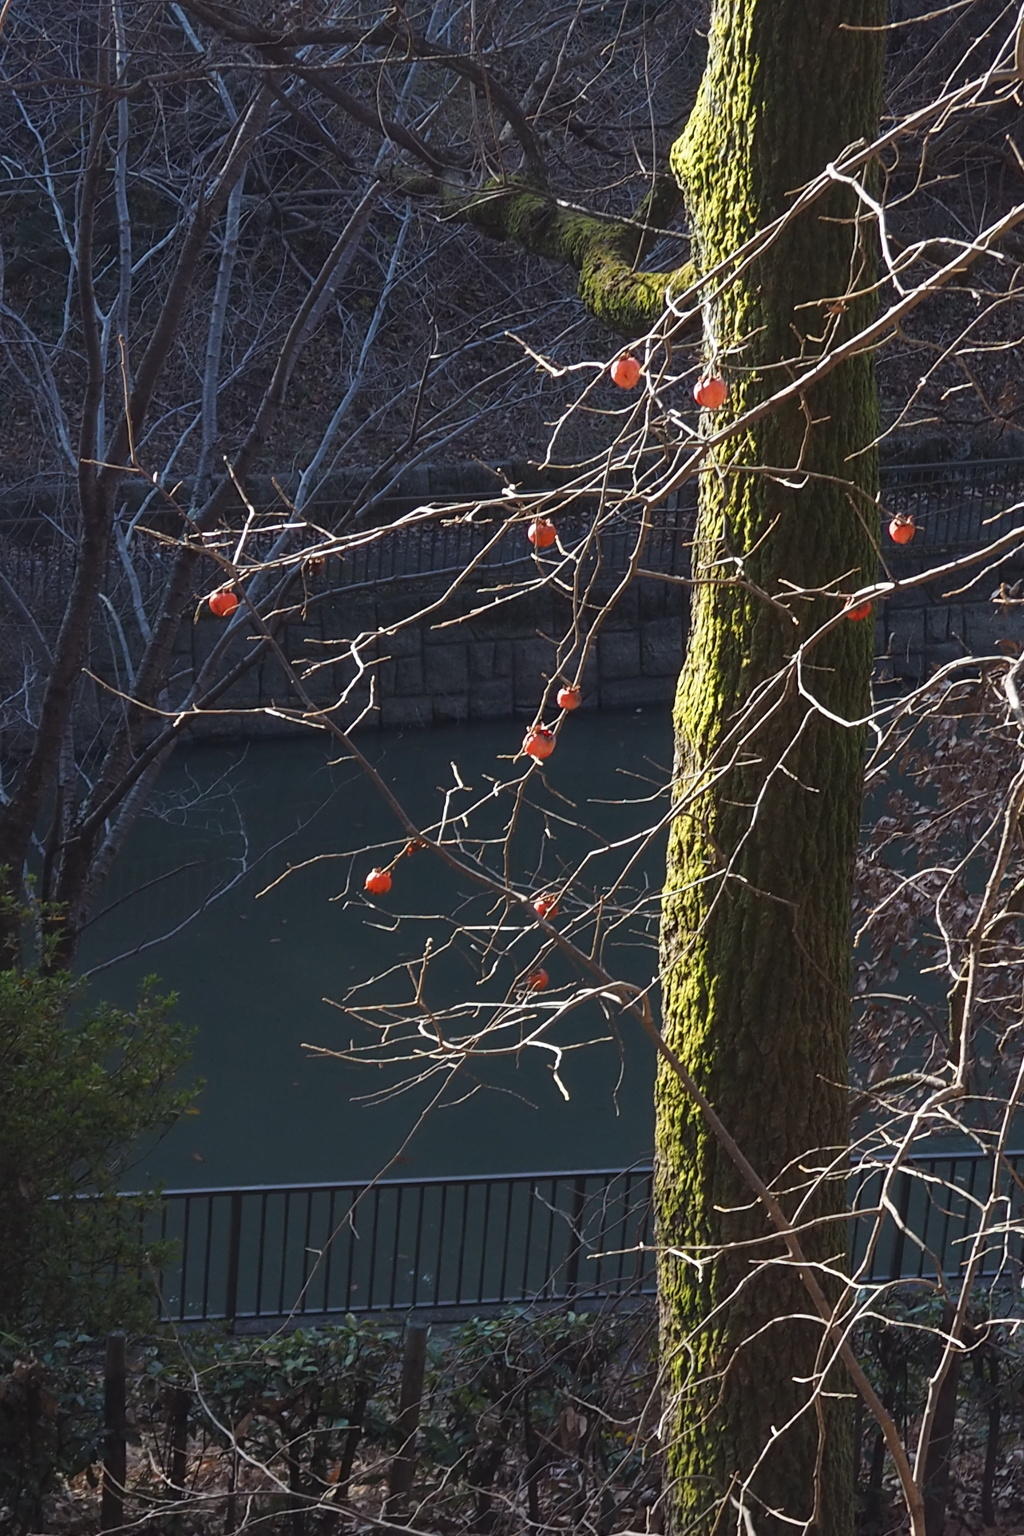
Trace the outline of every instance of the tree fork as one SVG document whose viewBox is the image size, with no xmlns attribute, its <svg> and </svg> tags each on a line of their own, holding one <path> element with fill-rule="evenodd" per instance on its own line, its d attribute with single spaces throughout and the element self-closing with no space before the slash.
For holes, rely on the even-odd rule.
<svg viewBox="0 0 1024 1536">
<path fill-rule="evenodd" d="M 873 532 L 862 510 L 876 490 L 876 399 L 871 360 L 865 353 L 832 370 L 804 400 L 791 400 L 731 441 L 723 474 L 703 476 L 690 644 L 675 707 L 677 784 L 690 798 L 671 831 L 662 933 L 664 1035 L 760 1174 L 811 1227 L 801 1238 L 812 1260 L 843 1262 L 845 1183 L 841 1171 L 809 1194 L 810 1168 L 842 1166 L 846 1141 L 850 890 L 862 787 L 862 734 L 820 715 L 787 682 L 786 661 L 838 608 L 834 596 L 792 600 L 792 621 L 755 594 L 862 584 L 874 570 Z M 823 1326 L 808 1320 L 799 1282 L 783 1256 L 765 1217 L 670 1070 L 660 1069 L 657 1089 L 656 1198 L 663 1255 L 660 1277 L 669 1529 L 701 1529 L 745 1506 L 758 1533 L 786 1528 L 772 1510 L 836 1536 L 852 1526 L 850 1462 L 843 1412 L 831 1397 L 820 1397 Z M 700 270 L 709 271 L 784 211 L 799 190 L 852 141 L 874 137 L 881 90 L 881 33 L 856 30 L 885 23 L 884 0 L 719 0 L 713 10 L 708 62 L 695 108 L 670 157 L 687 202 Z M 865 286 L 873 265 L 852 194 L 838 188 L 793 219 L 704 312 L 708 362 L 730 373 L 730 410 L 740 415 L 790 381 L 789 360 L 812 363 L 871 319 L 870 300 L 847 297 Z M 851 721 L 865 714 L 872 654 L 871 625 L 835 626 L 814 652 L 815 686 L 829 711 Z M 762 697 L 741 760 L 713 780 L 708 766 L 756 693 Z M 743 560 L 747 585 L 700 582 L 723 552 Z M 808 472 L 801 482 L 743 472 L 765 465 Z"/>
</svg>

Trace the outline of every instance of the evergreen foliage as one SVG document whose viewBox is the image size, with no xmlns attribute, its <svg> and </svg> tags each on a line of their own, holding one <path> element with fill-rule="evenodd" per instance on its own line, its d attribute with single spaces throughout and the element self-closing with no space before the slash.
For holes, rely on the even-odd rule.
<svg viewBox="0 0 1024 1536">
<path fill-rule="evenodd" d="M 154 1256 L 141 1240 L 140 1216 L 145 1201 L 119 1197 L 141 1140 L 175 1121 L 195 1092 L 176 1081 L 187 1059 L 187 1038 L 169 1016 L 174 998 L 157 998 L 146 990 L 131 1013 L 103 1005 L 84 1008 L 81 987 L 67 975 L 0 970 L 0 1230 L 4 1235 L 0 1282 L 0 1328 L 29 1339 L 67 1329 L 96 1336 L 111 1328 L 145 1325 L 154 1313 L 150 1269 Z"/>
</svg>

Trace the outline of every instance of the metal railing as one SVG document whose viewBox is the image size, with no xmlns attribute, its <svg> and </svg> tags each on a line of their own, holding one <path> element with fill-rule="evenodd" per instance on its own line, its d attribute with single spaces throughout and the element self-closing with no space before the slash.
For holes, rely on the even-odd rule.
<svg viewBox="0 0 1024 1536">
<path fill-rule="evenodd" d="M 483 1308 L 531 1303 L 587 1303 L 652 1294 L 655 1284 L 650 1167 L 351 1183 L 166 1191 L 146 1224 L 150 1237 L 173 1240 L 176 1256 L 160 1276 L 163 1317 L 178 1321 L 226 1319 L 234 1321 L 430 1309 Z M 892 1212 L 877 1217 L 884 1164 L 862 1162 L 851 1172 L 851 1245 L 854 1264 L 862 1263 L 870 1233 L 878 1228 L 862 1283 L 873 1284 L 956 1273 L 992 1188 L 993 1160 L 982 1153 L 917 1154 L 895 1175 Z M 1024 1151 L 1002 1159 L 1006 1188 L 991 1228 L 979 1277 L 1020 1276 L 1024 1229 Z"/>
<path fill-rule="evenodd" d="M 353 1183 L 165 1191 L 146 1228 L 150 1237 L 175 1242 L 176 1257 L 160 1277 L 163 1316 L 179 1321 L 220 1318 L 243 1319 L 503 1305 L 639 1294 L 654 1284 L 650 1234 L 650 1168 Z"/>
<path fill-rule="evenodd" d="M 475 561 L 474 571 L 482 573 L 532 568 L 533 560 L 526 541 L 524 522 L 493 519 L 453 523 L 434 521 L 415 528 L 401 529 L 346 551 L 339 567 L 333 563 L 322 579 L 333 585 L 370 585 L 465 570 Z M 641 563 L 647 568 L 671 575 L 689 574 L 690 549 L 696 525 L 696 482 L 653 513 Z M 597 536 L 587 540 L 584 562 L 618 574 L 628 567 L 637 536 L 637 520 L 624 512 L 608 521 Z M 572 510 L 558 515 L 557 522 L 563 543 L 571 548 L 588 535 L 588 498 L 582 498 Z"/>
<path fill-rule="evenodd" d="M 1000 514 L 1024 499 L 1024 459 L 890 465 L 883 468 L 880 537 L 887 561 L 919 563 L 932 554 L 972 548 L 1008 529 Z M 341 561 L 331 560 L 320 574 L 307 576 L 308 587 L 370 587 L 465 570 L 473 561 L 481 574 L 531 565 L 521 520 L 502 529 L 500 521 L 447 522 L 442 518 L 418 526 L 400 528 L 349 549 Z M 29 606 L 68 586 L 73 570 L 74 550 L 52 543 L 52 530 L 45 525 L 0 519 L 0 542 L 8 575 Z M 656 509 L 642 560 L 645 568 L 667 574 L 687 575 L 695 525 L 697 479 L 687 483 L 666 506 Z M 588 560 L 599 559 L 609 573 L 624 570 L 635 540 L 636 525 L 626 512 L 610 521 L 588 548 Z M 163 549 L 143 543 L 139 552 L 139 579 L 148 596 L 159 589 L 165 578 L 166 555 Z M 896 513 L 913 515 L 919 530 L 913 545 L 897 551 L 883 536 L 885 524 Z M 581 497 L 575 510 L 559 515 L 559 524 L 570 544 L 583 534 L 594 502 Z M 124 576 L 115 560 L 110 572 L 115 586 Z"/>
<path fill-rule="evenodd" d="M 942 552 L 962 551 L 977 547 L 1009 531 L 1012 523 L 1000 515 L 1024 501 L 1024 459 L 1001 459 L 884 466 L 881 476 L 882 525 L 895 514 L 913 515 L 919 531 L 912 545 L 896 551 L 888 540 L 882 541 L 887 560 L 893 563 L 912 559 L 920 563 L 924 557 Z"/>
</svg>

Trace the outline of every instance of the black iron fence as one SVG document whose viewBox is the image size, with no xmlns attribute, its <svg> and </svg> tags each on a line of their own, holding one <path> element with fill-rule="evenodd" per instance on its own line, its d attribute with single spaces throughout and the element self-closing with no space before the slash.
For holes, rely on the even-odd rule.
<svg viewBox="0 0 1024 1536">
<path fill-rule="evenodd" d="M 920 563 L 931 556 L 970 549 L 1009 530 L 1012 510 L 1024 501 L 1024 459 L 1004 459 L 884 466 L 881 474 L 880 543 L 888 561 Z M 523 522 L 494 519 L 447 521 L 443 516 L 419 526 L 399 528 L 348 550 L 340 562 L 331 561 L 322 578 L 331 585 L 369 586 L 465 571 L 472 563 L 481 574 L 532 566 Z M 698 481 L 694 477 L 663 506 L 653 510 L 641 562 L 646 569 L 674 575 L 688 575 L 696 520 Z M 637 517 L 627 508 L 603 524 L 599 536 L 586 538 L 584 563 L 597 563 L 611 574 L 626 570 L 637 537 Z M 587 536 L 597 506 L 593 498 L 582 497 L 556 517 L 563 543 L 571 547 Z M 918 530 L 913 545 L 898 550 L 885 536 L 885 527 L 895 514 L 913 517 Z"/>
<path fill-rule="evenodd" d="M 886 559 L 921 561 L 929 555 L 972 548 L 1010 528 L 1008 514 L 1024 500 L 1024 459 L 889 466 L 883 468 L 880 535 Z M 522 520 L 448 520 L 442 515 L 420 525 L 386 530 L 347 550 L 342 559 L 331 559 L 317 575 L 307 574 L 307 583 L 363 587 L 465 571 L 472 563 L 482 574 L 532 565 Z M 73 545 L 55 541 L 52 527 L 45 523 L 0 517 L 0 543 L 7 575 L 29 607 L 51 599 L 53 592 L 67 590 L 75 559 Z M 643 567 L 668 574 L 687 575 L 695 523 L 697 479 L 685 484 L 666 506 L 655 509 L 643 556 Z M 617 573 L 625 569 L 636 540 L 636 522 L 627 509 L 604 524 L 599 537 L 588 539 L 585 559 Z M 166 550 L 143 539 L 132 555 L 144 597 L 159 589 L 165 578 Z M 557 519 L 565 541 L 572 544 L 585 533 L 597 503 L 582 497 Z M 897 513 L 914 516 L 918 531 L 913 545 L 900 552 L 884 536 L 884 525 Z M 115 557 L 110 571 L 114 586 L 126 579 Z"/>
<path fill-rule="evenodd" d="M 177 1321 L 224 1319 L 241 1321 L 301 1316 L 599 1301 L 653 1293 L 655 1281 L 650 1167 L 357 1183 L 166 1191 L 150 1220 L 150 1236 L 173 1240 L 176 1255 L 161 1276 L 162 1315 Z M 861 1162 L 851 1174 L 852 1255 L 865 1285 L 944 1274 L 955 1281 L 992 1193 L 995 1172 L 998 1198 L 989 1217 L 979 1278 L 1020 1277 L 1024 1226 L 1024 1152 L 1011 1153 L 997 1163 L 982 1153 L 916 1155 L 894 1175 L 886 1210 L 879 1212 L 886 1166 Z"/>
<path fill-rule="evenodd" d="M 1009 530 L 1014 509 L 1024 503 L 1024 459 L 1003 459 L 884 466 L 881 474 L 880 539 L 886 558 L 919 563 L 930 555 L 971 549 Z M 482 571 L 530 563 L 522 522 L 446 522 L 440 520 L 415 528 L 406 528 L 347 552 L 340 567 L 343 584 L 373 584 L 445 571 L 463 571 L 474 560 Z M 696 526 L 697 478 L 685 484 L 666 506 L 654 510 L 641 564 L 648 569 L 679 575 L 688 575 L 691 544 Z M 626 569 L 636 538 L 636 522 L 627 509 L 603 526 L 599 539 L 589 541 L 587 559 L 599 558 L 604 568 L 616 572 Z M 569 545 L 583 536 L 588 526 L 588 501 L 583 497 L 578 508 L 558 515 L 558 525 Z M 883 535 L 887 523 L 897 514 L 913 517 L 918 530 L 912 547 L 898 549 Z"/>
<path fill-rule="evenodd" d="M 1020 521 L 1024 491 L 1024 459 L 976 460 L 884 467 L 881 478 L 882 524 L 895 515 L 913 516 L 918 530 L 912 546 L 907 546 L 904 558 L 912 555 L 919 561 L 925 554 L 964 551 L 999 537 Z M 901 558 L 888 540 L 883 543 L 887 559 Z"/>
<path fill-rule="evenodd" d="M 650 1172 L 648 1168 L 389 1181 L 165 1192 L 150 1235 L 175 1241 L 176 1258 L 160 1277 L 163 1315 L 178 1320 L 217 1318 L 242 1319 L 483 1306 L 635 1294 L 650 1288 L 653 1277 L 650 1246 Z"/>
<path fill-rule="evenodd" d="M 331 561 L 323 577 L 333 585 L 370 585 L 464 571 L 472 564 L 480 574 L 534 567 L 523 520 L 482 519 L 446 521 L 443 516 L 419 527 L 398 529 L 348 549 L 339 563 Z M 637 541 L 638 517 L 625 510 L 604 522 L 595 536 L 591 532 L 591 520 L 597 507 L 584 498 L 555 518 L 563 545 L 573 549 L 583 543 L 582 564 L 617 573 L 627 569 Z M 651 515 L 641 563 L 646 568 L 677 575 L 687 574 L 696 520 L 696 482 Z M 552 550 L 549 558 L 558 559 L 557 551 Z"/>
</svg>

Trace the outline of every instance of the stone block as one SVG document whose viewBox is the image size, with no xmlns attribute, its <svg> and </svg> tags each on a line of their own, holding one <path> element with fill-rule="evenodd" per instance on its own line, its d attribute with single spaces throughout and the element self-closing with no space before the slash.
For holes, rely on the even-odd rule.
<svg viewBox="0 0 1024 1536">
<path fill-rule="evenodd" d="M 201 616 L 198 622 L 191 626 L 192 638 L 191 652 L 194 670 L 199 670 L 225 636 L 225 626 L 223 621 Z M 99 647 L 94 647 L 94 661 L 99 662 Z"/>
<path fill-rule="evenodd" d="M 352 678 L 352 667 L 321 667 L 304 680 L 303 686 L 312 700 L 324 710 L 329 710 L 337 703 L 345 687 Z M 293 709 L 297 703 L 295 697 L 271 671 L 267 670 L 262 679 L 263 691 L 261 702 L 266 703 L 272 693 L 278 700 L 286 697 Z M 367 690 L 364 685 L 359 692 L 359 697 L 364 697 Z"/>
<path fill-rule="evenodd" d="M 473 638 L 477 640 L 490 640 L 499 644 L 536 635 L 537 625 L 519 603 L 507 603 L 475 618 L 472 627 Z"/>
<path fill-rule="evenodd" d="M 217 701 L 216 708 L 241 708 L 246 709 L 258 707 L 262 703 L 260 669 L 258 664 L 254 664 L 236 680 L 226 694 Z M 307 688 L 316 703 L 323 702 L 307 683 Z"/>
<path fill-rule="evenodd" d="M 323 644 L 316 643 L 320 638 L 319 631 L 309 626 L 290 625 L 285 628 L 283 649 L 288 657 L 300 672 L 307 666 L 323 659 L 325 651 Z"/>
<path fill-rule="evenodd" d="M 433 721 L 433 711 L 431 698 L 421 696 L 404 698 L 397 697 L 382 701 L 380 712 L 380 723 L 383 728 L 417 727 L 430 725 Z"/>
<path fill-rule="evenodd" d="M 555 649 L 550 642 L 538 638 L 517 642 L 514 651 L 514 673 L 515 703 L 517 708 L 534 708 L 541 695 L 547 679 L 551 674 L 555 661 Z"/>
<path fill-rule="evenodd" d="M 939 643 L 944 643 L 948 640 L 949 632 L 949 608 L 945 605 L 926 608 L 926 622 L 925 632 L 928 644 Z"/>
<path fill-rule="evenodd" d="M 956 605 L 950 616 L 951 637 L 960 641 L 967 652 L 988 653 L 998 650 L 1000 641 L 1024 639 L 1024 612 L 1020 607 L 1012 608 L 986 603 Z"/>
<path fill-rule="evenodd" d="M 514 704 L 512 680 L 507 677 L 476 684 L 469 695 L 469 717 L 475 720 L 509 718 L 514 715 Z"/>
<path fill-rule="evenodd" d="M 664 617 L 667 609 L 671 589 L 670 584 L 641 579 L 638 582 L 638 611 L 641 624 Z"/>
<path fill-rule="evenodd" d="M 467 694 L 455 695 L 434 696 L 432 699 L 434 723 L 439 725 L 457 723 L 464 721 L 469 718 L 469 704 Z"/>
<path fill-rule="evenodd" d="M 603 622 L 602 629 L 607 632 L 633 631 L 638 628 L 640 616 L 639 611 L 639 597 L 635 581 L 617 600 L 614 607 Z M 602 593 L 599 601 L 605 600 L 610 594 L 611 588 L 607 594 Z"/>
<path fill-rule="evenodd" d="M 322 635 L 328 639 L 349 639 L 360 633 L 372 631 L 378 627 L 376 604 L 371 598 L 354 598 L 341 596 L 322 605 Z"/>
<path fill-rule="evenodd" d="M 904 608 L 889 604 L 884 615 L 884 620 L 887 636 L 892 635 L 890 648 L 894 653 L 910 649 L 921 651 L 925 643 L 925 620 L 926 610 L 922 608 Z"/>
<path fill-rule="evenodd" d="M 675 687 L 675 678 L 665 677 L 638 677 L 613 681 L 602 680 L 600 691 L 600 707 L 612 709 L 625 709 L 648 705 L 670 705 L 674 697 Z"/>
<path fill-rule="evenodd" d="M 641 671 L 640 658 L 640 637 L 635 631 L 624 632 L 600 633 L 598 641 L 598 659 L 602 685 L 610 682 L 639 677 Z"/>
<path fill-rule="evenodd" d="M 423 596 L 409 591 L 395 592 L 389 595 L 385 591 L 378 594 L 376 598 L 374 615 L 375 625 L 383 628 L 400 623 L 416 612 L 423 604 Z"/>
<path fill-rule="evenodd" d="M 422 631 L 418 625 L 412 625 L 385 636 L 382 636 L 380 642 L 381 649 L 396 659 L 420 654 L 423 648 Z"/>
<path fill-rule="evenodd" d="M 494 678 L 511 678 L 513 674 L 514 660 L 514 647 L 511 641 L 505 640 L 500 640 L 495 643 L 494 651 L 493 672 Z"/>
<path fill-rule="evenodd" d="M 676 676 L 681 666 L 683 651 L 683 638 L 681 622 L 676 618 L 663 618 L 647 622 L 641 629 L 640 642 L 642 671 L 646 676 Z"/>
<path fill-rule="evenodd" d="M 410 655 L 398 659 L 394 664 L 395 687 L 394 692 L 400 696 L 421 695 L 426 691 L 424 685 L 424 669 L 421 657 Z"/>
<path fill-rule="evenodd" d="M 495 657 L 496 647 L 493 641 L 477 641 L 471 643 L 468 647 L 469 675 L 471 683 L 493 680 L 495 674 Z"/>
<path fill-rule="evenodd" d="M 468 691 L 469 675 L 465 642 L 455 643 L 428 643 L 424 649 L 423 659 L 424 691 L 432 697 L 461 694 Z"/>
<path fill-rule="evenodd" d="M 375 667 L 374 672 L 378 693 L 381 698 L 388 698 L 394 696 L 396 692 L 396 665 L 386 658 L 382 663 Z M 410 691 L 419 692 L 423 690 L 419 689 Z"/>
</svg>

